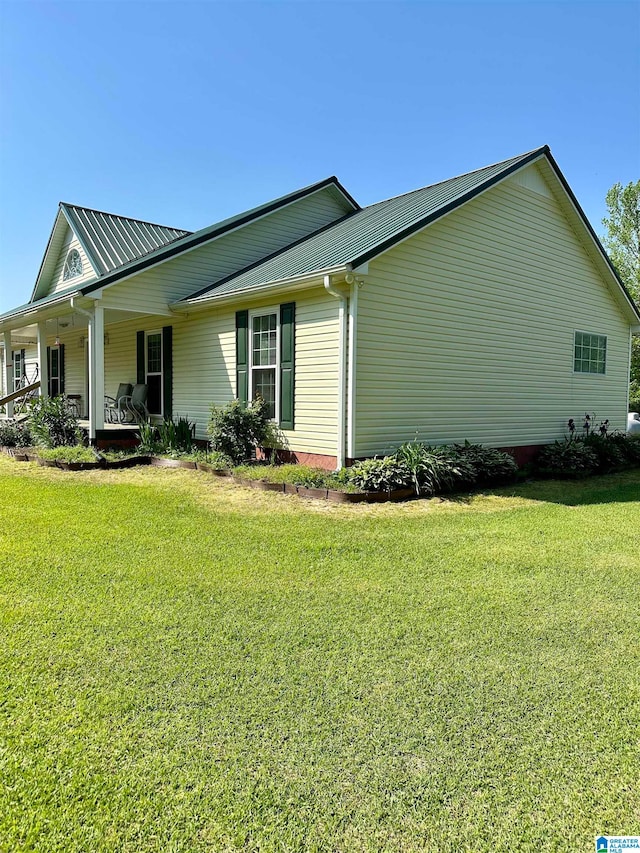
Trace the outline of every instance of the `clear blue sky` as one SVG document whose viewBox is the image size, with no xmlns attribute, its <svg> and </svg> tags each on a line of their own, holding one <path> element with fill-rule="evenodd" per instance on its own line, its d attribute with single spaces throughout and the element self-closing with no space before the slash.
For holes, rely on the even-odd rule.
<svg viewBox="0 0 640 853">
<path fill-rule="evenodd" d="M 29 298 L 60 200 L 193 230 L 335 173 L 362 205 L 548 144 L 597 232 L 601 234 L 605 192 L 614 183 L 640 179 L 640 4 L 612 2 L 446 2 L 39 2 L 0 0 L 0 312 Z"/>
</svg>

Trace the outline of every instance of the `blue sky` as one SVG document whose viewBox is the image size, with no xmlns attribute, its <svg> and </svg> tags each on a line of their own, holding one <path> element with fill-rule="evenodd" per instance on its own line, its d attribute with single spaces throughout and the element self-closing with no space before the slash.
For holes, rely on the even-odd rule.
<svg viewBox="0 0 640 853">
<path fill-rule="evenodd" d="M 0 312 L 28 300 L 60 200 L 193 230 L 335 173 L 361 204 L 370 203 L 548 144 L 598 233 L 605 210 L 604 197 L 611 184 L 640 179 L 640 3 L 420 2 L 43 2 L 0 0 Z"/>
</svg>

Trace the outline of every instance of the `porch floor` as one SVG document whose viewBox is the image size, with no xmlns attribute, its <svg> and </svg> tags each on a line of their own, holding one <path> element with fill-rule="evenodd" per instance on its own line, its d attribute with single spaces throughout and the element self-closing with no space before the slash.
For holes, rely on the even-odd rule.
<svg viewBox="0 0 640 853">
<path fill-rule="evenodd" d="M 122 433 L 129 433 L 133 434 L 138 431 L 139 427 L 137 423 L 131 424 L 109 423 L 105 422 L 103 430 L 99 430 L 100 433 L 104 432 L 115 433 L 121 432 Z M 90 423 L 88 419 L 80 419 L 78 423 L 81 429 L 89 430 Z"/>
</svg>

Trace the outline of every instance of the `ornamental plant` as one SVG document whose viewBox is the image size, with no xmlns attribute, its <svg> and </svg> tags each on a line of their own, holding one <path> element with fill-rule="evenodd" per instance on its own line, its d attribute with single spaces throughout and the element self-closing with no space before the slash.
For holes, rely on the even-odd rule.
<svg viewBox="0 0 640 853">
<path fill-rule="evenodd" d="M 247 406 L 237 399 L 223 406 L 212 405 L 210 419 L 207 430 L 210 440 L 211 449 L 223 453 L 232 460 L 233 464 L 237 465 L 249 460 L 254 456 L 256 447 L 263 445 L 265 439 L 269 434 L 269 419 L 267 406 L 263 399 L 258 397 Z"/>
<path fill-rule="evenodd" d="M 453 450 L 459 466 L 469 465 L 475 472 L 475 482 L 485 485 L 500 485 L 512 482 L 517 478 L 518 466 L 513 457 L 507 452 L 477 444 L 472 444 L 465 440 L 464 445 L 454 445 Z"/>
<path fill-rule="evenodd" d="M 549 476 L 568 477 L 583 477 L 594 473 L 598 467 L 598 457 L 592 448 L 586 444 L 584 440 L 577 439 L 573 440 L 567 439 L 543 447 L 539 453 L 536 462 L 536 467 L 539 473 Z"/>
<path fill-rule="evenodd" d="M 9 447 L 27 447 L 31 445 L 32 441 L 31 435 L 27 425 L 10 421 L 4 423 L 0 423 L 0 446 Z"/>
<path fill-rule="evenodd" d="M 394 455 L 381 458 L 376 457 L 357 462 L 349 469 L 349 478 L 355 487 L 362 491 L 384 491 L 388 492 L 398 489 L 412 486 L 412 475 L 408 467 Z"/>
<path fill-rule="evenodd" d="M 81 434 L 77 417 L 65 396 L 40 397 L 30 402 L 28 410 L 28 422 L 33 442 L 40 447 L 51 448 L 62 446 L 71 446 L 81 443 Z"/>
</svg>

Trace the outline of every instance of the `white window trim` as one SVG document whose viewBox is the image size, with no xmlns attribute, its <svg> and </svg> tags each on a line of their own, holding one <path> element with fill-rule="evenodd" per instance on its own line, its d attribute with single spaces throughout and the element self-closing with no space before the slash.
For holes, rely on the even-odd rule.
<svg viewBox="0 0 640 853">
<path fill-rule="evenodd" d="M 25 374 L 25 369 L 26 357 L 22 359 L 22 350 L 19 348 L 12 351 L 12 358 L 11 356 L 12 366 L 14 391 L 18 390 L 21 387 L 20 384 Z M 19 363 L 20 369 L 19 375 L 16 377 L 16 356 Z"/>
<path fill-rule="evenodd" d="M 63 270 L 63 281 L 68 281 L 82 276 L 84 272 L 84 265 L 80 253 L 77 248 L 70 248 L 65 259 Z M 69 264 L 71 256 L 75 252 L 78 258 L 80 267 L 79 271 L 71 271 Z"/>
<path fill-rule="evenodd" d="M 573 374 L 577 376 L 604 377 L 607 375 L 608 350 L 608 336 L 598 332 L 588 331 L 581 329 L 574 329 L 573 340 Z M 594 373 L 586 371 L 575 370 L 575 358 L 576 336 L 578 334 L 594 336 L 605 339 L 605 348 L 604 373 Z"/>
<path fill-rule="evenodd" d="M 276 316 L 276 361 L 274 366 L 275 372 L 275 414 L 272 420 L 276 423 L 280 423 L 280 305 L 276 306 L 267 306 L 263 308 L 250 310 L 248 315 L 249 333 L 248 359 L 249 369 L 249 382 L 248 393 L 249 401 L 253 401 L 253 372 L 254 368 L 253 359 L 253 318 L 272 314 Z M 265 365 L 257 365 L 256 369 L 263 369 Z"/>
<path fill-rule="evenodd" d="M 164 392 L 164 378 L 163 374 L 164 348 L 164 343 L 161 329 L 149 330 L 145 332 L 145 381 L 148 387 L 148 377 L 160 375 L 160 413 L 150 413 L 152 417 L 160 417 L 164 418 L 165 407 Z M 160 371 L 150 373 L 148 369 L 148 335 L 160 335 Z"/>
</svg>

